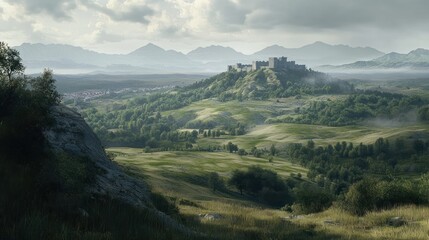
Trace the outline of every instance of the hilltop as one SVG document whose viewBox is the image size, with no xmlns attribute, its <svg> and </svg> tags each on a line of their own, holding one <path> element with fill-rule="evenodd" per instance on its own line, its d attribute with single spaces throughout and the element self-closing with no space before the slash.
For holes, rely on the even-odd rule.
<svg viewBox="0 0 429 240">
<path fill-rule="evenodd" d="M 189 89 L 202 91 L 205 97 L 216 97 L 222 101 L 235 99 L 240 100 L 248 99 L 261 100 L 270 98 L 295 96 L 303 94 L 329 94 L 350 92 L 353 88 L 349 83 L 336 80 L 323 73 L 308 69 L 303 65 L 296 65 L 295 62 L 287 62 L 284 57 L 284 66 L 276 67 L 270 67 L 268 62 L 254 61 L 253 66 L 249 65 L 238 64 L 235 66 L 230 66 L 228 71 L 196 83 L 184 89 Z M 277 59 L 278 58 L 272 58 L 273 61 Z"/>
</svg>

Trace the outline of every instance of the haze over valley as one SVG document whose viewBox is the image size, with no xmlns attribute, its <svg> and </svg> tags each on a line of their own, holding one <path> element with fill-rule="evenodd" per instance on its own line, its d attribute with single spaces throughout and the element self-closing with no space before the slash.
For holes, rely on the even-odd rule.
<svg viewBox="0 0 429 240">
<path fill-rule="evenodd" d="M 20 52 L 27 69 L 27 73 L 34 73 L 45 67 L 55 68 L 60 73 L 76 74 L 89 73 L 126 74 L 180 73 L 215 73 L 224 71 L 226 65 L 234 64 L 238 62 L 249 62 L 266 59 L 273 56 L 279 57 L 286 56 L 300 63 L 305 63 L 311 67 L 315 67 L 326 64 L 343 64 L 358 61 L 370 60 L 383 56 L 383 53 L 373 48 L 351 47 L 344 45 L 330 45 L 319 41 L 299 48 L 287 48 L 277 45 L 269 46 L 250 55 L 246 55 L 228 47 L 213 45 L 206 47 L 199 47 L 185 54 L 174 50 L 166 50 L 151 43 L 125 54 L 104 54 L 69 45 L 53 44 L 31 44 L 25 43 L 14 48 Z"/>
<path fill-rule="evenodd" d="M 429 234 L 429 31 L 425 31 L 429 22 L 429 2 L 422 0 L 399 1 L 287 0 L 125 0 L 65 0 L 57 1 L 27 0 L 0 0 L 0 193 L 0 239 L 88 239 L 92 240 L 153 239 L 246 239 L 375 240 L 379 239 L 426 240 Z"/>
</svg>

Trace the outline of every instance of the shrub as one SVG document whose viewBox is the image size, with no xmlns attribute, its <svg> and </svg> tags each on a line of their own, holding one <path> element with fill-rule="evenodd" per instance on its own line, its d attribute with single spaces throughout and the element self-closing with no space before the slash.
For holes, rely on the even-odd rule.
<svg viewBox="0 0 429 240">
<path fill-rule="evenodd" d="M 325 190 L 313 184 L 307 183 L 303 183 L 294 189 L 295 193 L 295 203 L 292 207 L 294 211 L 307 214 L 310 213 L 319 212 L 324 210 L 331 206 L 333 200 L 333 196 Z"/>
<path fill-rule="evenodd" d="M 262 201 L 270 205 L 278 207 L 283 206 L 287 203 L 290 203 L 292 200 L 292 194 L 291 194 L 288 186 L 278 177 L 277 173 L 270 170 L 264 169 L 258 166 L 252 166 L 246 171 L 235 170 L 232 175 L 231 179 L 229 180 L 229 184 L 235 186 L 241 193 L 246 192 L 257 197 Z"/>
<path fill-rule="evenodd" d="M 419 187 L 415 184 L 407 180 L 399 179 L 391 181 L 382 181 L 370 178 L 366 178 L 352 185 L 345 196 L 344 204 L 344 208 L 350 212 L 357 215 L 363 215 L 370 211 L 386 209 L 400 205 L 411 204 L 417 204 L 425 201 L 419 193 Z"/>
</svg>

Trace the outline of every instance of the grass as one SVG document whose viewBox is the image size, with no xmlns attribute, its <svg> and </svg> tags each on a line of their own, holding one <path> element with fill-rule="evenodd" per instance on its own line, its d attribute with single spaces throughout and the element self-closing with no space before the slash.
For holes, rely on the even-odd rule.
<svg viewBox="0 0 429 240">
<path fill-rule="evenodd" d="M 117 154 L 115 160 L 127 168 L 134 174 L 143 175 L 154 191 L 171 196 L 180 197 L 185 197 L 191 200 L 203 200 L 215 198 L 220 199 L 228 199 L 235 198 L 237 194 L 217 194 L 213 195 L 212 191 L 206 187 L 206 176 L 211 172 L 217 172 L 222 178 L 228 178 L 234 169 L 239 169 L 243 170 L 252 165 L 259 165 L 264 168 L 272 170 L 276 172 L 282 177 L 288 177 L 291 173 L 306 175 L 306 169 L 299 166 L 275 157 L 271 163 L 267 159 L 244 156 L 222 152 L 164 152 L 144 153 L 143 149 L 129 148 L 109 148 L 108 151 Z"/>
<path fill-rule="evenodd" d="M 299 224 L 316 224 L 316 229 L 321 229 L 334 234 L 343 235 L 345 239 L 406 239 L 421 240 L 429 238 L 429 222 L 428 218 L 429 214 L 429 208 L 421 206 L 404 206 L 399 208 L 378 212 L 373 212 L 361 217 L 354 216 L 336 208 L 332 208 L 324 212 L 301 218 L 293 221 Z M 388 220 L 394 217 L 400 217 L 406 220 L 406 225 L 398 227 L 392 227 L 387 224 Z"/>
<path fill-rule="evenodd" d="M 258 164 L 265 168 L 274 169 L 281 177 L 286 177 L 293 173 L 301 173 L 305 175 L 306 170 L 283 160 L 275 159 L 271 164 L 267 160 L 250 157 L 239 157 L 238 155 L 221 152 L 210 153 L 202 152 L 166 152 L 144 153 L 142 149 L 126 148 L 109 148 L 108 151 L 116 154 L 115 161 L 127 169 L 129 173 L 143 177 L 151 187 L 153 191 L 159 193 L 176 202 L 187 226 L 202 234 L 209 239 L 283 239 L 287 238 L 294 239 L 339 239 L 339 237 L 331 234 L 327 234 L 322 231 L 316 234 L 311 228 L 304 224 L 300 225 L 284 221 L 285 212 L 269 208 L 257 202 L 251 196 L 242 196 L 236 191 L 228 190 L 220 192 L 214 192 L 209 189 L 205 180 L 206 173 L 217 171 L 223 178 L 227 178 L 233 169 L 241 169 L 251 165 Z M 199 217 L 199 214 L 216 213 L 221 214 L 221 219 L 212 221 Z"/>
<path fill-rule="evenodd" d="M 313 140 L 318 145 L 334 144 L 341 141 L 352 142 L 356 144 L 363 143 L 367 144 L 374 143 L 379 137 L 388 138 L 395 138 L 400 137 L 407 138 L 419 135 L 420 136 L 429 134 L 429 126 L 425 124 L 420 124 L 382 127 L 375 125 L 361 125 L 355 126 L 333 127 L 314 125 L 300 124 L 278 123 L 280 124 L 258 125 L 251 129 L 246 135 L 238 136 L 224 136 L 218 139 L 206 138 L 200 138 L 198 143 L 204 146 L 217 144 L 222 146 L 230 141 L 242 148 L 249 150 L 254 146 L 261 148 L 269 148 L 272 144 L 305 143 L 309 140 Z"/>
<path fill-rule="evenodd" d="M 299 99 L 293 97 L 287 98 L 271 99 L 264 101 L 245 101 L 241 102 L 236 100 L 235 101 L 221 102 L 214 99 L 207 99 L 193 103 L 180 109 L 162 112 L 162 115 L 171 115 L 178 120 L 190 115 L 194 115 L 196 116 L 193 121 L 200 121 L 204 122 L 213 121 L 221 125 L 230 124 L 231 122 L 239 122 L 251 125 L 263 124 L 266 119 L 281 114 L 295 114 L 294 112 L 297 107 L 301 107 L 308 104 L 309 100 L 313 101 L 317 101 L 329 99 L 334 99 L 344 97 L 340 95 L 326 95 L 322 96 L 313 97 L 305 96 Z"/>
<path fill-rule="evenodd" d="M 259 148 L 269 148 L 272 144 L 305 143 L 311 139 L 318 145 L 334 144 L 341 141 L 352 142 L 356 144 L 363 143 L 369 144 L 374 142 L 381 137 L 385 138 L 410 137 L 417 135 L 429 135 L 429 125 L 415 122 L 402 123 L 387 119 L 382 119 L 365 122 L 359 125 L 352 126 L 334 127 L 314 125 L 281 123 L 273 124 L 265 124 L 264 120 L 280 115 L 284 115 L 293 116 L 297 114 L 293 111 L 298 107 L 304 107 L 312 101 L 322 101 L 339 99 L 345 97 L 342 95 L 326 95 L 314 97 L 305 96 L 299 99 L 293 98 L 288 98 L 272 99 L 265 101 L 247 101 L 241 102 L 237 101 L 221 102 L 211 99 L 202 100 L 180 109 L 163 112 L 162 115 L 171 115 L 183 123 L 190 123 L 198 121 L 205 122 L 215 122 L 218 126 L 235 124 L 238 122 L 248 124 L 247 135 L 237 136 L 232 136 L 226 135 L 216 139 L 210 138 L 199 138 L 198 145 L 205 147 L 211 145 L 222 145 L 226 144 L 230 141 L 242 148 L 249 150 L 255 146 Z"/>
<path fill-rule="evenodd" d="M 306 170 L 280 159 L 274 159 L 273 165 L 266 160 L 250 157 L 239 157 L 238 155 L 221 152 L 208 153 L 204 152 L 166 152 L 144 153 L 142 149 L 126 148 L 111 148 L 107 150 L 116 154 L 115 160 L 132 174 L 144 177 L 154 192 L 162 194 L 176 203 L 186 225 L 192 229 L 203 234 L 209 239 L 349 239 L 366 240 L 387 239 L 410 240 L 429 239 L 429 207 L 423 206 L 405 206 L 384 211 L 370 213 L 362 217 L 353 216 L 335 206 L 321 213 L 305 215 L 290 219 L 290 213 L 262 205 L 250 197 L 242 196 L 235 191 L 214 192 L 209 189 L 205 183 L 205 174 L 212 171 L 218 172 L 223 178 L 227 178 L 232 170 L 236 168 L 245 168 L 250 165 L 259 164 L 263 167 L 275 170 L 281 177 L 286 177 L 293 172 L 305 173 Z M 393 217 L 403 217 L 408 224 L 398 227 L 388 226 L 387 221 Z M 210 213 L 217 213 L 221 215 L 221 219 L 209 220 L 198 216 Z"/>
</svg>

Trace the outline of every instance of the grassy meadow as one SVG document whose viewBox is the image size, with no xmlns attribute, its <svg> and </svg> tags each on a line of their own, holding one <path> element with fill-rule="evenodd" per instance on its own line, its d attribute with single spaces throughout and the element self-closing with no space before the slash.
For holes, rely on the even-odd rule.
<svg viewBox="0 0 429 240">
<path fill-rule="evenodd" d="M 244 156 L 222 152 L 162 152 L 144 153 L 143 149 L 131 148 L 109 148 L 108 152 L 116 154 L 115 160 L 125 167 L 134 174 L 143 176 L 150 185 L 154 191 L 164 193 L 178 197 L 185 197 L 191 200 L 198 200 L 211 199 L 216 196 L 219 199 L 231 199 L 231 193 L 234 199 L 237 194 L 230 192 L 226 194 L 213 195 L 211 190 L 207 189 L 206 176 L 211 172 L 216 172 L 225 179 L 229 178 L 233 170 L 237 169 L 244 170 L 248 167 L 254 165 L 258 165 L 264 168 L 274 170 L 280 177 L 287 177 L 291 174 L 299 174 L 306 176 L 306 169 L 279 158 L 274 158 L 271 163 L 267 159 Z"/>
<path fill-rule="evenodd" d="M 239 122 L 248 124 L 252 126 L 264 123 L 265 120 L 276 115 L 283 115 L 294 116 L 296 108 L 306 106 L 311 101 L 321 101 L 329 99 L 333 100 L 342 98 L 346 95 L 324 95 L 322 96 L 305 96 L 298 98 L 294 97 L 273 99 L 262 101 L 251 100 L 241 101 L 234 100 L 234 101 L 223 102 L 213 99 L 207 99 L 192 103 L 188 106 L 176 110 L 166 111 L 161 114 L 164 115 L 171 115 L 176 119 L 185 119 L 189 116 L 193 116 L 192 121 L 200 121 L 205 122 L 212 121 L 221 125 L 233 122 Z"/>
<path fill-rule="evenodd" d="M 429 136 L 429 126 L 426 124 L 418 123 L 413 121 L 405 122 L 400 122 L 393 119 L 375 119 L 364 122 L 358 125 L 337 127 L 304 124 L 282 123 L 266 124 L 265 120 L 271 118 L 276 115 L 285 116 L 296 116 L 295 109 L 299 107 L 303 107 L 307 105 L 312 101 L 333 100 L 345 97 L 342 95 L 326 95 L 314 97 L 307 96 L 300 98 L 288 98 L 272 99 L 265 101 L 247 101 L 241 102 L 237 101 L 221 102 L 211 99 L 202 100 L 180 109 L 163 112 L 162 115 L 171 115 L 180 121 L 190 123 L 198 121 L 205 122 L 214 122 L 219 124 L 246 123 L 248 127 L 246 135 L 237 136 L 224 135 L 219 138 L 200 138 L 197 145 L 205 147 L 211 145 L 222 145 L 226 144 L 230 141 L 242 148 L 249 150 L 253 147 L 264 148 L 268 148 L 273 144 L 305 143 L 309 140 L 313 140 L 318 145 L 334 144 L 341 141 L 352 142 L 356 144 L 362 143 L 367 144 L 375 142 L 379 138 L 412 138 L 416 136 Z M 193 129 L 185 129 L 190 131 Z"/>
<path fill-rule="evenodd" d="M 282 177 L 288 177 L 292 173 L 300 173 L 305 177 L 306 170 L 285 160 L 276 158 L 272 163 L 265 159 L 250 157 L 241 157 L 235 154 L 220 152 L 162 152 L 144 153 L 143 149 L 131 148 L 109 148 L 108 152 L 116 154 L 115 161 L 126 169 L 129 173 L 144 178 L 154 192 L 164 195 L 178 206 L 180 213 L 185 224 L 210 239 L 319 239 L 393 239 L 410 240 L 429 239 L 429 207 L 406 206 L 380 212 L 372 212 L 362 217 L 354 216 L 334 206 L 321 213 L 290 217 L 291 213 L 265 206 L 248 196 L 242 196 L 234 189 L 214 192 L 207 186 L 205 177 L 210 172 L 218 172 L 220 176 L 226 180 L 234 169 L 243 169 L 248 166 L 256 164 L 275 171 Z M 407 224 L 397 227 L 387 225 L 388 220 L 394 217 L 402 217 Z M 210 213 L 216 213 L 221 215 L 220 219 L 211 220 L 198 216 Z"/>
<path fill-rule="evenodd" d="M 276 124 L 268 124 L 258 125 L 250 129 L 247 134 L 240 136 L 223 136 L 219 138 L 200 138 L 197 144 L 204 146 L 216 144 L 221 145 L 228 143 L 230 141 L 242 148 L 249 150 L 254 146 L 261 148 L 269 148 L 272 144 L 279 145 L 291 143 L 305 143 L 309 140 L 313 140 L 318 145 L 334 144 L 343 141 L 352 142 L 356 144 L 363 143 L 367 144 L 375 142 L 379 138 L 412 138 L 415 136 L 429 135 L 429 126 L 425 124 L 395 125 L 391 126 L 384 126 L 368 124 L 369 125 L 361 125 L 338 127 L 334 127 L 314 125 L 286 123 L 280 123 Z"/>
</svg>

